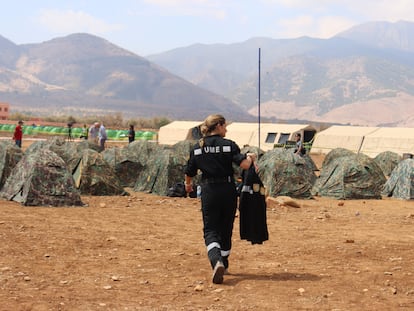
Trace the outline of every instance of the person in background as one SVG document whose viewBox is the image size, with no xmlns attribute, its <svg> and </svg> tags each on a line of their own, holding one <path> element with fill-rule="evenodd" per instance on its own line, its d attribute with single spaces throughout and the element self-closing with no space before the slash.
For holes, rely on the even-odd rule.
<svg viewBox="0 0 414 311">
<path fill-rule="evenodd" d="M 24 122 L 21 120 L 19 120 L 14 132 L 13 136 L 13 140 L 15 140 L 15 144 L 19 147 L 21 148 L 22 147 L 22 143 L 23 131 L 22 126 Z"/>
<path fill-rule="evenodd" d="M 88 128 L 86 124 L 84 124 L 82 130 L 80 137 L 81 138 L 85 139 L 86 141 L 88 138 L 88 132 L 89 132 Z"/>
<path fill-rule="evenodd" d="M 98 137 L 100 148 L 100 149 L 102 152 L 105 148 L 105 143 L 107 139 L 107 135 L 106 130 L 103 123 L 101 123 L 99 128 Z"/>
<path fill-rule="evenodd" d="M 67 124 L 68 128 L 68 138 L 67 136 L 68 141 L 73 141 L 72 131 L 73 123 L 70 122 Z"/>
<path fill-rule="evenodd" d="M 130 124 L 132 125 L 129 125 L 128 135 L 128 139 L 129 143 L 133 142 L 135 139 L 135 134 L 134 125 Z"/>
<path fill-rule="evenodd" d="M 306 152 L 306 151 L 301 140 L 301 135 L 300 133 L 296 133 L 295 136 L 296 143 L 294 153 L 300 156 L 304 155 Z"/>
<path fill-rule="evenodd" d="M 88 138 L 88 140 L 96 144 L 98 144 L 98 136 L 100 125 L 100 123 L 99 122 L 95 122 L 89 129 Z"/>
<path fill-rule="evenodd" d="M 201 198 L 204 240 L 207 249 L 207 253 L 213 272 L 212 282 L 220 285 L 223 281 L 223 276 L 227 271 L 229 264 L 228 258 L 231 250 L 231 242 L 233 227 L 237 205 L 237 195 L 233 167 L 233 163 L 244 169 L 248 169 L 252 164 L 256 157 L 254 153 L 241 154 L 239 146 L 233 141 L 224 138 L 227 131 L 225 118 L 221 115 L 209 115 L 201 126 L 201 132 L 203 136 L 194 146 L 191 152 L 185 171 L 185 188 L 187 193 L 193 192 L 192 178 L 196 175 L 198 170 L 202 171 L 201 186 Z"/>
</svg>

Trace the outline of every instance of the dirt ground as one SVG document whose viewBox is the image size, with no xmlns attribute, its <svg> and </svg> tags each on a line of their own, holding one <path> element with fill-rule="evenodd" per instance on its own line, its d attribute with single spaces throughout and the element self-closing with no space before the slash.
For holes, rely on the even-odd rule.
<svg viewBox="0 0 414 311">
<path fill-rule="evenodd" d="M 44 207 L 26 207 L 14 202 L 0 201 L 0 310 L 273 310 L 414 310 L 414 232 L 414 202 L 390 199 L 376 200 L 352 200 L 342 201 L 320 198 L 309 200 L 296 200 L 302 207 L 294 208 L 269 201 L 267 217 L 270 238 L 262 245 L 253 245 L 239 238 L 239 218 L 235 222 L 232 253 L 230 257 L 230 273 L 221 285 L 211 284 L 211 272 L 203 242 L 201 213 L 199 199 L 161 197 L 128 189 L 131 195 L 120 197 L 82 197 L 85 207 L 48 208 Z"/>
</svg>

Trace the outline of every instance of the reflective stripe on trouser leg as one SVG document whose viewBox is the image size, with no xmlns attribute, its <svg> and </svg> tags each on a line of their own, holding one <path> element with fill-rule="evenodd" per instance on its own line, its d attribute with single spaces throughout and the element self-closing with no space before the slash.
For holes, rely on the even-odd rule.
<svg viewBox="0 0 414 311">
<path fill-rule="evenodd" d="M 222 259 L 225 269 L 228 269 L 229 265 L 229 263 L 228 258 L 230 254 L 230 250 L 227 251 L 221 250 L 221 253 Z"/>
<path fill-rule="evenodd" d="M 224 257 L 228 257 L 230 254 L 230 250 L 224 251 L 226 250 L 221 250 L 221 256 Z"/>
</svg>

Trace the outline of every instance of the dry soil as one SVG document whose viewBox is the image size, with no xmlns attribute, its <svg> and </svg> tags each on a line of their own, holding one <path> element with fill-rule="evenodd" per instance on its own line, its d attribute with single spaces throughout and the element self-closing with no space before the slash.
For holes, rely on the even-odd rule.
<svg viewBox="0 0 414 311">
<path fill-rule="evenodd" d="M 238 217 L 235 222 L 232 253 L 230 257 L 230 273 L 221 285 L 211 284 L 211 272 L 203 242 L 201 213 L 199 199 L 163 197 L 129 190 L 131 195 L 120 197 L 101 197 L 83 196 L 84 207 L 49 208 L 45 207 L 26 207 L 14 202 L 0 200 L 0 310 L 414 310 L 414 232 L 414 202 L 390 199 L 376 200 L 353 200 L 341 201 L 323 198 L 296 201 L 302 207 L 296 208 L 269 201 L 267 217 L 270 238 L 262 245 L 254 245 L 239 239 Z"/>
</svg>

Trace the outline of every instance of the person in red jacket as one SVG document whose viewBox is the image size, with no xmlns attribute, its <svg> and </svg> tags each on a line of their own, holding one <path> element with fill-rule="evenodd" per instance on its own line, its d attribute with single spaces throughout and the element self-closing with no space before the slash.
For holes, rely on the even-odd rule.
<svg viewBox="0 0 414 311">
<path fill-rule="evenodd" d="M 23 121 L 19 120 L 14 132 L 13 139 L 14 140 L 15 140 L 16 145 L 21 148 L 22 144 L 22 139 L 23 133 L 22 129 Z"/>
</svg>

